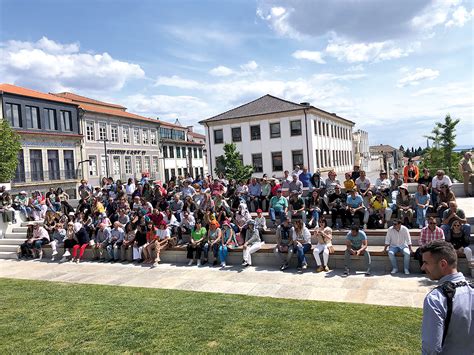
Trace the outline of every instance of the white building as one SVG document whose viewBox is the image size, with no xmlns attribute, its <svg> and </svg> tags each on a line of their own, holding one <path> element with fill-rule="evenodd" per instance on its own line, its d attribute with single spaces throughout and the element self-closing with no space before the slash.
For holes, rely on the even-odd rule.
<svg viewBox="0 0 474 355">
<path fill-rule="evenodd" d="M 353 155 L 352 130 L 354 123 L 335 114 L 326 112 L 307 103 L 298 104 L 269 95 L 265 95 L 261 98 L 200 122 L 205 126 L 209 170 L 212 174 L 216 165 L 216 158 L 224 154 L 223 148 L 225 143 L 235 143 L 242 156 L 243 163 L 254 166 L 255 176 L 262 176 L 264 172 L 269 175 L 282 176 L 284 170 L 292 171 L 295 166 L 307 166 L 310 173 L 318 170 L 325 171 L 333 169 L 339 172 L 351 171 L 353 163 Z"/>
<path fill-rule="evenodd" d="M 358 165 L 360 168 L 360 170 L 370 171 L 369 168 L 369 163 L 371 159 L 370 155 L 368 133 L 365 131 L 359 129 L 353 133 L 354 157 L 354 165 Z"/>
</svg>

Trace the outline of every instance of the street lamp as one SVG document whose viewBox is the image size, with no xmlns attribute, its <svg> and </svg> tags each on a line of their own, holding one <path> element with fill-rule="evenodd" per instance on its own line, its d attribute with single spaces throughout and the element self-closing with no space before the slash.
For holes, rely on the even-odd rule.
<svg viewBox="0 0 474 355">
<path fill-rule="evenodd" d="M 105 160 L 106 166 L 106 176 L 108 179 L 110 175 L 109 172 L 109 163 L 107 151 L 107 142 L 110 141 L 106 138 L 102 138 L 104 139 L 100 139 L 98 140 L 104 143 Z"/>
</svg>

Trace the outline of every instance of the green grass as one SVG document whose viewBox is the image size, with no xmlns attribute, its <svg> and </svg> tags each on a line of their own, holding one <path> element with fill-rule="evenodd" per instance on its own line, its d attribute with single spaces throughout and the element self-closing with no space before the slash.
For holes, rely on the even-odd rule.
<svg viewBox="0 0 474 355">
<path fill-rule="evenodd" d="M 341 303 L 289 300 L 169 290 L 59 283 L 52 282 L 0 279 L 0 353 L 74 352 L 121 353 L 193 352 L 262 353 L 419 353 L 420 345 L 419 337 L 422 313 L 420 309 L 375 306 Z"/>
</svg>

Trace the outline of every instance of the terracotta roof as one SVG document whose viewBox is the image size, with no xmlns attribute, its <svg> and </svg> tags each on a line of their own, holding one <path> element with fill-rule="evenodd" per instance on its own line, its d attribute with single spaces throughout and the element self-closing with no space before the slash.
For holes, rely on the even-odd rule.
<svg viewBox="0 0 474 355">
<path fill-rule="evenodd" d="M 370 146 L 369 149 L 370 152 L 381 152 L 390 153 L 396 150 L 398 150 L 397 149 L 389 145 L 385 145 L 379 144 L 381 145 L 374 146 Z"/>
<path fill-rule="evenodd" d="M 114 104 L 97 100 L 86 97 L 72 93 L 68 92 L 63 92 L 61 93 L 50 93 L 50 94 L 61 97 L 69 99 L 77 102 L 96 105 L 112 107 L 117 109 L 126 110 L 126 107 L 116 104 Z"/>
<path fill-rule="evenodd" d="M 206 137 L 205 135 L 194 132 L 188 132 L 188 135 L 190 135 L 197 138 L 205 139 Z"/>
<path fill-rule="evenodd" d="M 306 109 L 313 109 L 333 116 L 353 124 L 353 122 L 336 115 L 310 105 L 304 105 L 285 100 L 268 94 L 255 100 L 232 109 L 223 113 L 204 120 L 200 121 L 201 124 L 210 122 L 233 119 L 241 118 L 250 116 L 254 116 L 285 112 L 298 111 Z"/>
<path fill-rule="evenodd" d="M 58 136 L 72 138 L 80 138 L 84 136 L 82 134 L 78 134 L 72 133 L 71 134 L 60 132 L 49 132 L 41 131 L 23 130 L 16 130 L 16 132 L 22 135 L 24 134 L 29 135 L 54 136 Z"/>
<path fill-rule="evenodd" d="M 18 95 L 28 97 L 45 100 L 56 102 L 65 103 L 72 105 L 79 105 L 68 99 L 60 97 L 50 94 L 44 93 L 37 91 L 10 84 L 0 84 L 0 93 L 6 93 Z"/>
</svg>

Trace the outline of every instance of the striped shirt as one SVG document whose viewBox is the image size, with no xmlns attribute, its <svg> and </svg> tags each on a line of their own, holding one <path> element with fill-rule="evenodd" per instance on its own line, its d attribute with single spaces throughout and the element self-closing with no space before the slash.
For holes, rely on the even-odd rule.
<svg viewBox="0 0 474 355">
<path fill-rule="evenodd" d="M 422 229 L 420 235 L 420 246 L 423 246 L 434 240 L 442 239 L 443 240 L 445 239 L 443 230 L 440 227 L 436 226 L 434 231 L 433 231 L 427 226 L 423 228 Z"/>
</svg>

